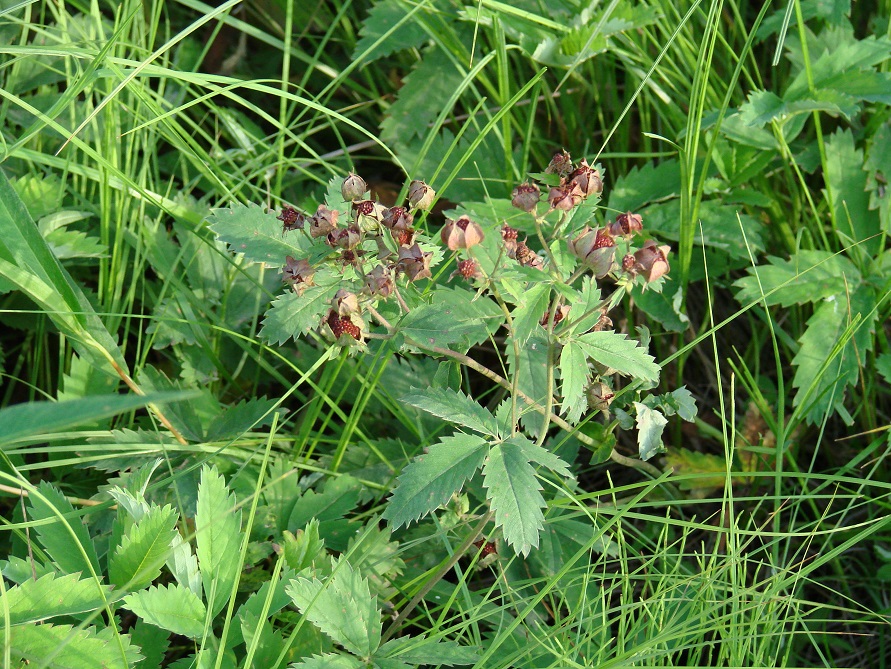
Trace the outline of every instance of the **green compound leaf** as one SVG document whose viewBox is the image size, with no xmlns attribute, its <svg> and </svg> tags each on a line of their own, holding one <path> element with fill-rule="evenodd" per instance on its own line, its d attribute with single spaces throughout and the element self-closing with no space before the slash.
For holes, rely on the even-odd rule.
<svg viewBox="0 0 891 669">
<path fill-rule="evenodd" d="M 382 516 L 395 528 L 416 520 L 446 503 L 453 494 L 458 491 L 482 464 L 486 456 L 487 442 L 477 435 L 457 434 L 442 439 L 440 443 L 431 446 L 428 453 L 420 456 L 407 466 L 398 479 L 398 484 Z"/>
<path fill-rule="evenodd" d="M 495 525 L 501 527 L 504 538 L 518 554 L 528 555 L 531 549 L 539 545 L 539 533 L 543 526 L 544 517 L 541 510 L 546 504 L 540 492 L 541 487 L 535 477 L 534 469 L 528 460 L 523 448 L 512 442 L 505 442 L 491 448 L 484 469 L 484 484 L 495 515 Z"/>
<path fill-rule="evenodd" d="M 149 508 L 148 512 L 130 528 L 109 560 L 109 581 L 119 590 L 126 589 L 130 591 L 138 590 L 147 586 L 160 574 L 161 568 L 173 552 L 172 542 L 177 534 L 176 526 L 177 514 L 171 506 L 159 507 L 155 505 Z"/>
<path fill-rule="evenodd" d="M 652 356 L 635 341 L 613 331 L 590 332 L 574 339 L 581 346 L 587 356 L 599 363 L 615 370 L 620 374 L 651 382 L 657 381 L 659 377 L 660 367 Z"/>
<path fill-rule="evenodd" d="M 240 568 L 241 528 L 241 511 L 235 511 L 236 499 L 229 491 L 223 478 L 216 469 L 205 465 L 202 469 L 198 492 L 197 510 L 195 518 L 197 553 L 208 611 L 211 616 L 216 616 L 229 598 Z"/>
<path fill-rule="evenodd" d="M 560 457 L 543 447 L 538 445 L 521 434 L 517 434 L 504 441 L 516 446 L 522 451 L 525 458 L 530 461 L 545 467 L 561 477 L 568 478 L 573 478 L 573 475 L 569 468 L 569 465 Z"/>
<path fill-rule="evenodd" d="M 194 639 L 199 637 L 203 634 L 206 615 L 204 604 L 193 592 L 177 584 L 170 584 L 166 586 L 153 587 L 126 596 L 123 600 L 125 606 L 145 621 L 163 629 Z"/>
<path fill-rule="evenodd" d="M 98 585 L 96 581 L 90 578 L 80 579 L 77 574 L 58 576 L 51 573 L 44 575 L 37 580 L 29 579 L 16 586 L 8 588 L 4 594 L 0 595 L 0 611 L 8 610 L 10 625 L 16 625 L 44 620 L 55 616 L 70 615 L 94 610 L 104 606 L 112 587 Z"/>
<path fill-rule="evenodd" d="M 400 398 L 400 401 L 420 409 L 458 425 L 490 436 L 497 436 L 498 428 L 495 417 L 486 409 L 470 398 L 459 391 L 455 391 L 448 388 L 436 388 L 430 387 L 425 389 L 411 388 L 413 394 Z"/>
<path fill-rule="evenodd" d="M 400 323 L 400 331 L 413 339 L 421 346 L 454 347 L 462 353 L 472 346 L 481 343 L 497 330 L 505 318 L 499 307 L 490 299 L 483 297 L 476 299 L 473 292 L 462 289 L 440 289 L 435 292 L 433 303 L 412 309 Z"/>
<path fill-rule="evenodd" d="M 363 63 L 369 63 L 398 51 L 419 47 L 429 39 L 425 31 L 421 29 L 411 17 L 406 20 L 406 16 L 414 5 L 402 0 L 378 0 L 371 8 L 360 30 L 360 38 L 357 42 L 353 55 L 354 60 L 361 58 Z"/>
<path fill-rule="evenodd" d="M 548 376 L 549 361 L 547 335 L 544 331 L 533 334 L 524 346 L 520 348 L 518 357 L 514 355 L 514 347 L 510 338 L 504 345 L 511 379 L 517 379 L 518 390 L 541 406 L 546 406 L 549 389 Z M 523 412 L 520 419 L 521 425 L 533 435 L 537 436 L 542 426 L 542 417 L 523 400 L 517 403 Z"/>
<path fill-rule="evenodd" d="M 16 666 L 42 666 L 57 669 L 128 669 L 142 658 L 138 648 L 131 645 L 128 635 L 118 634 L 109 627 L 96 632 L 95 628 L 77 629 L 70 625 L 34 624 L 12 627 L 7 638 L 5 628 L 0 627 L 0 649 L 7 649 L 16 661 Z"/>
<path fill-rule="evenodd" d="M 332 575 L 325 583 L 315 578 L 299 577 L 291 580 L 285 590 L 301 613 L 323 632 L 352 653 L 361 657 L 368 657 L 378 648 L 381 638 L 381 612 L 377 605 L 377 598 L 372 596 L 367 581 L 343 558 L 334 562 Z"/>
<path fill-rule="evenodd" d="M 293 291 L 283 294 L 276 299 L 266 314 L 260 334 L 264 339 L 271 343 L 281 345 L 293 337 L 297 338 L 306 332 L 320 326 L 323 317 L 331 308 L 331 300 L 337 291 L 338 286 L 311 286 L 300 295 Z"/>
<path fill-rule="evenodd" d="M 71 503 L 52 485 L 44 480 L 37 488 L 37 493 L 29 496 L 29 511 L 28 516 L 30 521 L 50 520 L 49 523 L 36 525 L 36 532 L 46 551 L 62 572 L 70 574 L 80 572 L 85 576 L 100 573 L 96 550 L 87 530 Z"/>
<path fill-rule="evenodd" d="M 638 431 L 638 437 L 639 457 L 643 460 L 647 460 L 657 454 L 665 451 L 661 437 L 667 420 L 658 410 L 652 409 L 641 403 L 635 401 L 634 405 L 637 411 L 636 424 Z"/>
<path fill-rule="evenodd" d="M 551 295 L 550 286 L 545 283 L 540 283 L 534 285 L 523 294 L 521 303 L 512 312 L 513 326 L 513 335 L 521 346 L 525 344 L 533 333 L 543 329 L 539 322 L 548 310 Z"/>
<path fill-rule="evenodd" d="M 229 247 L 231 251 L 243 255 L 246 260 L 254 262 L 261 262 L 273 267 L 284 267 L 288 255 L 298 258 L 306 257 L 314 243 L 307 233 L 297 230 L 282 233 L 282 223 L 276 219 L 276 214 L 254 204 L 246 205 L 236 203 L 227 208 L 214 210 L 208 220 L 209 226 Z"/>
</svg>

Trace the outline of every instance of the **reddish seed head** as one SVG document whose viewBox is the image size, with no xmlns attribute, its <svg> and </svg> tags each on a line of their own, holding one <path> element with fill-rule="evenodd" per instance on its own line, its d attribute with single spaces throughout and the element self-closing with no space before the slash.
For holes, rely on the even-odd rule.
<svg viewBox="0 0 891 669">
<path fill-rule="evenodd" d="M 518 230 L 511 227 L 505 223 L 501 229 L 502 239 L 506 241 L 513 241 L 517 240 L 518 236 Z"/>
<path fill-rule="evenodd" d="M 330 311 L 326 321 L 335 337 L 338 338 L 345 333 L 354 339 L 359 340 L 361 336 L 361 331 L 354 323 L 347 318 L 341 318 L 335 310 Z"/>
<path fill-rule="evenodd" d="M 304 227 L 306 216 L 291 206 L 285 206 L 277 218 L 277 220 L 282 221 L 283 233 L 289 231 L 297 229 L 301 229 Z"/>
</svg>

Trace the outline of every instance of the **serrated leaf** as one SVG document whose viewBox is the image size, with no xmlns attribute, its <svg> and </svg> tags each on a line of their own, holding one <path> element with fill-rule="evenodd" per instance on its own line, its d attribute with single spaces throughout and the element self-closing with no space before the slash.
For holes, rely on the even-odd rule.
<svg viewBox="0 0 891 669">
<path fill-rule="evenodd" d="M 588 407 L 584 391 L 588 381 L 589 373 L 586 357 L 583 347 L 570 339 L 564 346 L 561 352 L 560 359 L 561 393 L 563 397 L 560 410 L 571 424 L 578 422 L 582 413 Z"/>
<path fill-rule="evenodd" d="M 362 484 L 352 476 L 343 475 L 328 479 L 325 483 L 324 488 L 320 493 L 313 490 L 307 490 L 296 502 L 289 517 L 287 525 L 289 530 L 295 531 L 305 527 L 313 517 L 322 522 L 345 518 L 357 505 L 362 488 Z"/>
<path fill-rule="evenodd" d="M 31 494 L 28 499 L 29 510 L 28 517 L 30 521 L 50 520 L 49 523 L 36 525 L 35 529 L 41 543 L 50 557 L 64 573 L 72 574 L 80 571 L 85 576 L 101 573 L 95 547 L 86 528 L 70 502 L 50 483 L 43 481 L 37 487 L 36 494 Z"/>
<path fill-rule="evenodd" d="M 495 524 L 502 529 L 504 538 L 517 554 L 528 555 L 530 550 L 539 545 L 539 533 L 543 526 L 544 518 L 541 509 L 546 506 L 540 491 L 542 489 L 535 477 L 534 470 L 521 447 L 514 443 L 505 442 L 491 448 L 484 469 L 484 485 L 487 490 L 487 496 L 495 513 Z"/>
<path fill-rule="evenodd" d="M 198 493 L 197 509 L 195 518 L 197 553 L 208 611 L 212 617 L 217 615 L 231 595 L 234 583 L 240 570 L 241 528 L 241 511 L 235 511 L 236 499 L 229 491 L 222 476 L 217 472 L 216 467 L 209 467 L 205 465 L 202 469 Z"/>
<path fill-rule="evenodd" d="M 891 353 L 886 352 L 878 355 L 875 362 L 876 370 L 884 381 L 891 386 Z"/>
<path fill-rule="evenodd" d="M 363 63 L 369 63 L 398 51 L 419 47 L 429 39 L 424 30 L 420 29 L 415 20 L 406 17 L 413 6 L 399 0 L 378 0 L 371 8 L 360 30 L 360 38 L 357 42 L 352 57 L 354 61 L 361 57 Z"/>
<path fill-rule="evenodd" d="M 635 305 L 643 312 L 660 323 L 666 330 L 677 332 L 683 332 L 690 326 L 689 318 L 682 312 L 682 305 L 684 292 L 680 283 L 665 284 L 661 291 L 647 290 L 635 284 L 631 294 Z"/>
<path fill-rule="evenodd" d="M 305 528 L 297 530 L 295 535 L 286 530 L 283 534 L 284 543 L 283 552 L 285 561 L 289 568 L 298 571 L 310 567 L 317 558 L 326 555 L 324 541 L 319 538 L 319 520 L 314 518 L 307 523 Z"/>
<path fill-rule="evenodd" d="M 219 418 L 207 429 L 207 441 L 214 441 L 234 438 L 251 429 L 260 429 L 271 422 L 274 416 L 273 410 L 278 401 L 261 397 L 240 402 L 224 410 Z"/>
<path fill-rule="evenodd" d="M 660 367 L 652 356 L 634 340 L 627 339 L 626 335 L 617 333 L 613 331 L 589 332 L 574 339 L 579 344 L 586 355 L 596 362 L 613 369 L 620 374 L 651 382 L 658 381 L 660 371 Z"/>
<path fill-rule="evenodd" d="M 508 368 L 512 379 L 517 379 L 518 389 L 528 397 L 541 406 L 546 406 L 549 391 L 548 374 L 549 361 L 548 356 L 548 344 L 545 332 L 533 334 L 524 346 L 520 348 L 519 356 L 515 356 L 512 342 L 509 338 L 505 345 L 506 356 L 508 360 Z M 542 428 L 542 416 L 528 406 L 527 402 L 518 400 L 518 405 L 522 412 L 520 421 L 522 426 L 532 435 L 537 435 Z"/>
<path fill-rule="evenodd" d="M 166 586 L 155 586 L 126 596 L 123 600 L 125 606 L 145 621 L 163 629 L 194 639 L 202 636 L 207 612 L 203 603 L 193 592 L 177 584 L 170 584 Z"/>
<path fill-rule="evenodd" d="M 431 639 L 422 639 L 406 637 L 391 640 L 382 645 L 377 655 L 381 657 L 394 658 L 411 665 L 430 664 L 450 666 L 472 664 L 479 660 L 479 650 L 474 647 L 461 645 L 451 640 L 438 641 Z"/>
<path fill-rule="evenodd" d="M 472 346 L 483 342 L 500 327 L 504 319 L 503 313 L 495 303 L 486 297 L 475 298 L 475 294 L 464 289 L 441 289 L 434 292 L 434 303 L 414 308 L 399 324 L 400 331 L 423 346 L 455 347 L 460 352 L 464 352 Z"/>
<path fill-rule="evenodd" d="M 638 430 L 638 439 L 639 457 L 643 460 L 647 460 L 657 454 L 665 451 L 661 437 L 667 420 L 658 410 L 652 409 L 639 402 L 633 402 L 637 412 L 635 423 Z"/>
<path fill-rule="evenodd" d="M 231 251 L 243 255 L 248 261 L 265 263 L 271 267 L 284 267 L 288 255 L 298 258 L 305 257 L 314 243 L 307 233 L 300 231 L 290 231 L 283 234 L 281 221 L 277 221 L 276 214 L 254 204 L 246 205 L 234 203 L 227 208 L 215 209 L 208 219 L 208 225 L 229 247 Z"/>
<path fill-rule="evenodd" d="M 749 275 L 735 282 L 734 286 L 740 289 L 736 299 L 744 305 L 761 300 L 763 292 L 767 306 L 780 305 L 785 307 L 810 303 L 842 294 L 848 289 L 854 290 L 863 282 L 860 273 L 850 260 L 840 255 L 818 250 L 801 250 L 790 261 L 771 256 L 767 259 L 770 264 L 748 269 Z"/>
<path fill-rule="evenodd" d="M 867 173 L 864 169 L 863 152 L 855 148 L 853 135 L 850 129 L 839 128 L 825 143 L 827 171 L 826 180 L 831 197 L 839 232 L 843 233 L 848 239 L 842 238 L 843 243 L 864 242 L 862 246 L 872 256 L 878 252 L 881 241 L 877 236 L 880 231 L 878 211 L 869 209 L 869 195 L 867 191 Z"/>
<path fill-rule="evenodd" d="M 498 427 L 494 417 L 489 411 L 461 392 L 452 390 L 448 388 L 437 388 L 429 387 L 425 389 L 412 388 L 412 394 L 402 397 L 400 401 L 420 409 L 463 427 L 491 436 L 496 436 L 498 432 Z"/>
<path fill-rule="evenodd" d="M 589 331 L 598 321 L 602 313 L 598 308 L 602 298 L 602 294 L 595 280 L 587 274 L 582 280 L 582 287 L 579 295 L 566 301 L 572 306 L 569 315 L 569 333 L 584 333 Z"/>
<path fill-rule="evenodd" d="M 51 573 L 46 574 L 35 580 L 29 578 L 16 586 L 7 588 L 5 593 L 0 594 L 0 611 L 8 611 L 10 625 L 41 621 L 56 616 L 71 615 L 102 608 L 108 600 L 111 590 L 110 586 L 99 585 L 96 581 L 90 578 L 80 579 L 77 574 L 57 576 Z"/>
<path fill-rule="evenodd" d="M 505 440 L 505 443 L 509 443 L 519 448 L 525 458 L 529 461 L 540 465 L 550 470 L 559 476 L 566 478 L 573 478 L 572 472 L 570 471 L 569 466 L 564 460 L 554 453 L 530 440 L 522 434 L 516 434 Z"/>
<path fill-rule="evenodd" d="M 290 581 L 285 590 L 302 614 L 323 632 L 352 653 L 361 657 L 367 657 L 374 653 L 380 643 L 382 624 L 376 598 L 371 595 L 367 581 L 343 558 L 334 563 L 332 576 L 324 583 L 315 578 L 299 577 Z"/>
<path fill-rule="evenodd" d="M 513 327 L 513 335 L 520 345 L 524 346 L 532 334 L 542 328 L 540 322 L 549 307 L 551 295 L 550 286 L 545 283 L 539 283 L 534 285 L 524 293 L 522 302 L 512 311 Z"/>
<path fill-rule="evenodd" d="M 138 648 L 131 646 L 128 635 L 116 634 L 112 628 L 105 628 L 97 632 L 95 628 L 77 629 L 70 625 L 30 624 L 10 628 L 8 638 L 5 627 L 0 627 L 0 648 L 7 650 L 19 666 L 47 666 L 56 669 L 127 669 L 142 657 Z"/>
<path fill-rule="evenodd" d="M 109 560 L 109 581 L 120 590 L 138 590 L 149 585 L 160 573 L 162 567 L 172 552 L 171 542 L 177 534 L 176 527 L 178 515 L 170 505 L 162 507 L 152 506 L 147 513 L 130 528 Z"/>
<path fill-rule="evenodd" d="M 453 494 L 458 491 L 482 464 L 486 454 L 487 442 L 479 436 L 466 434 L 458 434 L 445 438 L 430 447 L 429 452 L 418 457 L 408 465 L 398 479 L 397 485 L 382 516 L 395 528 L 416 520 L 446 503 Z"/>
<path fill-rule="evenodd" d="M 265 340 L 273 344 L 282 345 L 292 337 L 296 339 L 303 334 L 321 325 L 322 318 L 331 308 L 331 300 L 339 288 L 336 286 L 309 286 L 301 296 L 292 290 L 277 297 L 266 314 L 260 334 Z"/>
<path fill-rule="evenodd" d="M 314 655 L 299 662 L 290 664 L 288 669 L 361 669 L 366 666 L 363 662 L 351 656 L 339 653 L 328 653 L 320 655 Z"/>
<path fill-rule="evenodd" d="M 134 669 L 160 669 L 169 645 L 169 632 L 140 620 L 129 629 L 131 640 L 134 645 L 139 647 L 144 658 L 135 665 Z"/>
<path fill-rule="evenodd" d="M 676 414 L 686 421 L 691 422 L 695 419 L 697 412 L 697 408 L 695 399 L 688 389 L 683 386 L 661 397 L 661 402 L 663 409 L 668 416 Z"/>
<path fill-rule="evenodd" d="M 856 383 L 866 358 L 873 347 L 874 339 L 872 335 L 878 315 L 875 309 L 875 295 L 870 287 L 862 286 L 851 294 L 850 304 L 844 294 L 828 299 L 818 307 L 807 323 L 807 328 L 799 341 L 800 347 L 792 362 L 796 369 L 793 384 L 797 391 L 792 404 L 797 407 L 807 401 L 807 421 L 817 425 L 830 410 L 836 410 L 847 422 L 851 421 L 843 405 L 846 386 Z M 853 318 L 859 315 L 863 319 L 849 341 L 845 342 L 834 359 L 826 363 Z"/>
<path fill-rule="evenodd" d="M 176 531 L 171 542 L 171 553 L 167 561 L 168 568 L 180 585 L 187 588 L 201 598 L 202 592 L 202 583 L 198 565 L 197 556 L 192 552 L 190 544 L 184 540 L 180 534 Z"/>
</svg>

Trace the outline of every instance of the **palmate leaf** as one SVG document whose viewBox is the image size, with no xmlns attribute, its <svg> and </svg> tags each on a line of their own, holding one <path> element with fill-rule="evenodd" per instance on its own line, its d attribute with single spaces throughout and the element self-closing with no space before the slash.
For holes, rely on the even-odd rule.
<svg viewBox="0 0 891 669">
<path fill-rule="evenodd" d="M 109 560 L 109 581 L 120 590 L 126 589 L 132 591 L 148 586 L 160 573 L 162 567 L 173 551 L 171 543 L 177 534 L 176 525 L 178 515 L 173 508 L 168 505 L 163 507 L 153 505 L 145 515 L 130 528 Z"/>
<path fill-rule="evenodd" d="M 207 613 L 204 605 L 199 597 L 189 590 L 176 584 L 170 584 L 166 586 L 155 586 L 126 596 L 123 600 L 125 606 L 143 620 L 156 626 L 193 639 L 200 637 L 203 633 Z"/>
<path fill-rule="evenodd" d="M 667 420 L 658 410 L 652 409 L 644 404 L 635 401 L 634 405 L 637 411 L 636 424 L 638 431 L 638 439 L 639 457 L 643 460 L 647 460 L 657 454 L 665 451 L 661 437 Z"/>
<path fill-rule="evenodd" d="M 432 445 L 427 453 L 418 457 L 408 465 L 398 479 L 397 487 L 390 499 L 383 516 L 395 529 L 416 520 L 446 503 L 453 494 L 458 491 L 482 464 L 486 456 L 487 442 L 477 435 L 457 434 L 443 439 L 439 443 Z"/>
<path fill-rule="evenodd" d="M 382 657 L 397 659 L 410 665 L 428 664 L 450 666 L 472 664 L 479 660 L 479 653 L 477 648 L 461 645 L 454 641 L 447 640 L 441 641 L 412 637 L 403 637 L 391 640 L 383 644 L 376 655 Z"/>
<path fill-rule="evenodd" d="M 30 624 L 10 628 L 8 638 L 5 629 L 0 625 L 0 649 L 7 649 L 16 662 L 23 661 L 22 666 L 43 666 L 55 669 L 126 669 L 133 666 L 142 656 L 137 648 L 131 645 L 128 635 L 116 634 L 112 628 L 105 628 L 98 632 L 94 628 L 76 629 L 72 625 Z"/>
<path fill-rule="evenodd" d="M 298 258 L 305 257 L 314 243 L 307 233 L 298 230 L 282 233 L 282 223 L 276 219 L 276 214 L 254 204 L 246 205 L 234 203 L 227 208 L 216 209 L 208 219 L 209 227 L 226 243 L 233 252 L 244 255 L 246 261 L 261 262 L 273 267 L 284 267 L 288 255 Z"/>
<path fill-rule="evenodd" d="M 51 573 L 34 580 L 29 579 L 16 586 L 8 588 L 4 594 L 0 595 L 0 611 L 8 611 L 10 625 L 18 625 L 23 623 L 41 621 L 55 616 L 70 615 L 94 610 L 104 606 L 111 590 L 110 586 L 99 585 L 96 581 L 90 578 L 81 578 L 76 574 L 57 576 Z"/>
<path fill-rule="evenodd" d="M 872 335 L 878 315 L 875 309 L 875 294 L 871 288 L 864 285 L 851 293 L 850 304 L 843 293 L 835 299 L 824 301 L 807 322 L 807 329 L 800 339 L 800 348 L 792 362 L 796 368 L 793 384 L 797 391 L 792 404 L 797 407 L 807 403 L 806 418 L 812 424 L 818 424 L 829 410 L 836 410 L 849 425 L 852 420 L 843 407 L 846 386 L 856 383 L 866 357 L 873 348 L 874 339 Z M 863 318 L 849 341 L 845 342 L 834 359 L 829 360 L 843 333 L 851 323 L 851 318 L 859 315 Z"/>
<path fill-rule="evenodd" d="M 144 658 L 137 664 L 137 669 L 151 669 L 160 668 L 170 643 L 168 631 L 139 620 L 130 628 L 129 633 L 133 644 L 139 647 Z"/>
<path fill-rule="evenodd" d="M 523 448 L 515 443 L 508 441 L 491 448 L 483 472 L 487 496 L 495 513 L 495 524 L 502 529 L 504 538 L 517 554 L 527 555 L 532 548 L 539 546 L 539 533 L 543 526 L 544 518 L 541 509 L 547 506 L 540 492 L 541 487 L 535 477 L 534 469 L 528 460 Z"/>
<path fill-rule="evenodd" d="M 412 388 L 412 394 L 402 397 L 400 401 L 466 428 L 491 436 L 496 436 L 498 432 L 498 427 L 494 416 L 486 409 L 470 398 L 459 391 L 443 388 L 428 387 L 424 389 Z"/>
<path fill-rule="evenodd" d="M 64 573 L 80 572 L 85 576 L 100 573 L 98 559 L 95 547 L 86 528 L 76 514 L 72 504 L 50 483 L 42 481 L 37 488 L 37 493 L 28 497 L 29 508 L 28 516 L 31 521 L 50 519 L 50 523 L 37 525 L 35 529 L 40 541 L 52 559 Z"/>
<path fill-rule="evenodd" d="M 260 334 L 265 340 L 273 344 L 283 345 L 292 337 L 296 338 L 309 331 L 320 326 L 323 317 L 331 308 L 331 301 L 338 289 L 338 285 L 320 286 L 309 286 L 301 296 L 292 291 L 280 295 L 274 302 L 266 314 Z"/>
<path fill-rule="evenodd" d="M 323 632 L 352 653 L 361 657 L 368 657 L 377 649 L 381 639 L 381 612 L 377 605 L 376 597 L 371 595 L 367 581 L 343 558 L 334 562 L 332 576 L 324 583 L 315 578 L 299 577 L 291 580 L 285 590 L 302 614 Z"/>
<path fill-rule="evenodd" d="M 634 340 L 627 339 L 626 335 L 617 333 L 613 331 L 589 332 L 573 339 L 580 346 L 587 356 L 599 363 L 615 370 L 620 374 L 651 382 L 658 381 L 660 371 L 660 367 L 652 356 Z"/>
<path fill-rule="evenodd" d="M 211 616 L 216 616 L 230 596 L 240 569 L 241 527 L 241 511 L 235 511 L 236 499 L 229 491 L 222 476 L 217 472 L 216 467 L 209 467 L 205 465 L 202 469 L 198 492 L 197 510 L 195 518 L 197 553 L 208 611 Z"/>
</svg>

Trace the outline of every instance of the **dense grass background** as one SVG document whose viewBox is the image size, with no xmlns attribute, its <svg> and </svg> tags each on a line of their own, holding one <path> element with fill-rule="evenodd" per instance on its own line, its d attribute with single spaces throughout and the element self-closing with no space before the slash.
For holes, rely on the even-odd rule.
<svg viewBox="0 0 891 669">
<path fill-rule="evenodd" d="M 238 613 L 247 596 L 294 564 L 280 547 L 315 514 L 293 513 L 294 499 L 319 499 L 322 539 L 366 577 L 385 614 L 384 634 L 449 639 L 478 648 L 478 667 L 761 666 L 886 667 L 891 654 L 888 428 L 888 203 L 891 3 L 617 2 L 593 6 L 571 0 L 222 2 L 0 2 L 0 169 L 11 184 L 0 192 L 0 364 L 2 405 L 95 397 L 114 392 L 193 390 L 192 399 L 149 408 L 7 415 L 2 445 L 4 591 L 46 570 L 67 573 L 51 546 L 53 522 L 84 520 L 102 567 L 118 520 L 107 489 L 116 484 L 176 510 L 181 536 L 194 543 L 201 466 L 214 463 L 238 500 L 246 529 L 234 598 L 198 638 L 157 632 L 115 604 L 52 614 L 60 643 L 29 646 L 31 666 L 53 666 L 51 657 L 85 642 L 69 629 L 102 631 L 155 651 L 141 666 L 279 666 L 334 649 L 330 641 L 292 608 L 250 618 Z M 618 329 L 649 326 L 665 392 L 685 385 L 698 400 L 695 424 L 670 423 L 659 479 L 581 451 L 573 462 L 576 488 L 544 479 L 549 501 L 542 546 L 525 559 L 503 550 L 491 567 L 480 567 L 473 551 L 456 563 L 450 557 L 475 536 L 486 494 L 473 488 L 437 515 L 392 535 L 377 521 L 396 477 L 410 458 L 441 438 L 446 424 L 397 401 L 413 385 L 436 374 L 436 360 L 387 354 L 351 356 L 312 339 L 278 345 L 258 337 L 264 313 L 282 285 L 279 272 L 238 261 L 207 227 L 210 210 L 236 203 L 315 209 L 333 178 L 358 170 L 383 202 L 393 204 L 413 177 L 426 179 L 443 199 L 425 223 L 435 232 L 446 208 L 504 196 L 562 148 L 605 168 L 605 216 L 628 210 L 643 212 L 648 230 L 673 247 L 671 279 L 661 297 L 636 293 L 612 315 Z M 43 487 L 50 481 L 74 503 L 71 513 Z M 633 457 L 635 436 L 620 432 L 618 450 Z M 142 482 L 134 472 L 158 456 L 163 462 Z M 4 666 L 20 666 L 15 645 L 5 644 Z M 485 398 L 491 389 L 475 379 L 469 389 Z"/>
</svg>

